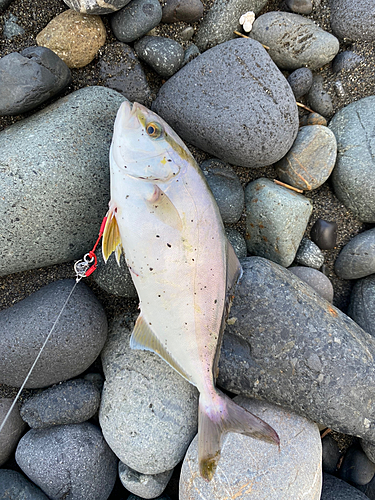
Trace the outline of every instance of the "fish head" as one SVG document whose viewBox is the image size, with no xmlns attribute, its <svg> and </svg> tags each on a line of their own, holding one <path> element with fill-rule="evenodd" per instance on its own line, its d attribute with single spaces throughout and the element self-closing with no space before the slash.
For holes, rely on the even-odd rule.
<svg viewBox="0 0 375 500">
<path fill-rule="evenodd" d="M 120 106 L 115 122 L 110 154 L 111 164 L 111 171 L 114 169 L 123 175 L 128 175 L 135 178 L 153 181 L 166 182 L 179 174 L 185 160 L 192 158 L 190 153 L 182 141 L 166 122 L 155 113 L 139 103 L 132 103 L 126 100 Z"/>
</svg>

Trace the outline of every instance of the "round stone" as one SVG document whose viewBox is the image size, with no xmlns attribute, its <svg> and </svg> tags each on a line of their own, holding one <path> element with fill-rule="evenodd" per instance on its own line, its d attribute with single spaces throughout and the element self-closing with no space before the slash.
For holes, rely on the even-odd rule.
<svg viewBox="0 0 375 500">
<path fill-rule="evenodd" d="M 343 279 L 356 279 L 365 277 L 375 273 L 375 228 L 373 228 L 357 235 L 348 242 L 342 249 L 335 262 L 335 271 L 337 275 Z"/>
<path fill-rule="evenodd" d="M 375 5 L 373 0 L 330 0 L 331 26 L 334 33 L 339 37 L 358 42 L 361 41 L 371 41 L 375 40 Z"/>
<path fill-rule="evenodd" d="M 333 107 L 332 100 L 329 94 L 324 90 L 323 85 L 323 79 L 319 74 L 313 78 L 313 82 L 308 95 L 308 100 L 311 108 L 316 112 L 325 117 L 330 117 L 333 113 Z"/>
<path fill-rule="evenodd" d="M 245 258 L 247 255 L 247 249 L 246 242 L 243 236 L 236 229 L 232 228 L 225 228 L 225 230 L 227 237 L 233 248 L 239 260 L 240 259 Z"/>
<path fill-rule="evenodd" d="M 347 450 L 339 470 L 340 478 L 349 483 L 354 483 L 358 485 L 365 485 L 371 481 L 375 474 L 375 464 L 371 462 L 363 450 L 356 446 L 352 446 Z"/>
<path fill-rule="evenodd" d="M 295 13 L 308 15 L 312 12 L 313 8 L 312 0 L 286 0 L 286 2 L 285 2 L 287 6 L 291 11 Z"/>
<path fill-rule="evenodd" d="M 296 255 L 296 261 L 300 264 L 317 269 L 321 268 L 324 262 L 324 256 L 321 251 L 317 245 L 307 238 L 303 238 L 298 248 Z"/>
<path fill-rule="evenodd" d="M 309 267 L 300 266 L 290 267 L 289 269 L 291 272 L 307 283 L 322 297 L 327 301 L 332 303 L 333 299 L 334 292 L 332 284 L 328 277 L 321 272 L 316 269 Z"/>
<path fill-rule="evenodd" d="M 322 463 L 323 471 L 330 474 L 335 474 L 337 470 L 337 466 L 338 466 L 341 454 L 337 441 L 329 435 L 326 435 L 322 440 Z"/>
<path fill-rule="evenodd" d="M 300 120 L 300 126 L 314 125 L 318 125 L 327 126 L 327 121 L 324 117 L 319 114 L 314 112 L 315 113 L 309 113 L 308 115 L 304 115 Z"/>
<path fill-rule="evenodd" d="M 16 404 L 8 417 L 0 434 L 0 466 L 2 466 L 10 457 L 17 445 L 19 439 L 26 426 L 20 415 L 18 403 Z M 13 403 L 13 398 L 0 398 L 0 425 L 2 425 Z M 1 475 L 0 477 L 0 493 L 1 491 Z"/>
<path fill-rule="evenodd" d="M 116 38 L 122 42 L 132 42 L 143 36 L 160 23 L 162 16 L 162 9 L 158 0 L 133 0 L 110 18 L 111 27 Z"/>
<path fill-rule="evenodd" d="M 118 469 L 120 481 L 127 490 L 137 495 L 143 499 L 153 499 L 159 496 L 165 489 L 173 473 L 173 469 L 162 473 L 153 475 L 140 473 L 132 469 L 120 461 L 119 464 Z"/>
<path fill-rule="evenodd" d="M 184 57 L 184 48 L 176 41 L 168 38 L 155 36 L 146 36 L 134 44 L 134 49 L 139 58 L 146 62 L 148 64 L 159 74 L 164 77 L 171 77 L 181 67 Z"/>
<path fill-rule="evenodd" d="M 375 337 L 375 275 L 371 275 L 356 282 L 353 288 L 348 309 L 348 315 L 362 327 L 366 331 L 370 334 Z"/>
<path fill-rule="evenodd" d="M 340 53 L 335 57 L 332 64 L 332 68 L 335 73 L 337 73 L 343 70 L 346 71 L 350 71 L 356 68 L 363 60 L 361 56 L 351 51 L 347 50 Z"/>
<path fill-rule="evenodd" d="M 292 89 L 293 92 L 297 101 L 301 97 L 308 93 L 311 87 L 313 79 L 313 74 L 309 68 L 298 68 L 290 74 L 287 80 Z"/>
<path fill-rule="evenodd" d="M 321 219 L 317 219 L 313 225 L 310 232 L 310 236 L 312 241 L 317 244 L 319 248 L 323 250 L 332 249 L 336 246 L 337 236 L 338 227 L 336 222 L 331 222 Z"/>
<path fill-rule="evenodd" d="M 203 15 L 203 3 L 199 0 L 167 0 L 164 5 L 162 11 L 162 23 L 173 23 L 181 21 L 189 23 L 192 23 L 200 20 Z"/>
<path fill-rule="evenodd" d="M 30 481 L 22 474 L 14 470 L 0 469 L 0 498 L 8 500 L 49 500 L 47 496 L 34 484 Z"/>
<path fill-rule="evenodd" d="M 344 481 L 334 476 L 325 473 L 323 476 L 323 483 L 321 495 L 321 500 L 333 500 L 331 499 L 340 500 L 368 500 L 369 497 L 354 487 L 350 485 Z"/>
</svg>

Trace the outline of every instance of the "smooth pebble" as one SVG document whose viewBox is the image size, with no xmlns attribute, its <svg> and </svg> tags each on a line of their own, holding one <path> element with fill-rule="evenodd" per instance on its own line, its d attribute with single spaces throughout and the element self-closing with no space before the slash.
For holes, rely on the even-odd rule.
<svg viewBox="0 0 375 500">
<path fill-rule="evenodd" d="M 310 236 L 312 241 L 317 244 L 319 248 L 323 250 L 332 249 L 336 246 L 337 238 L 338 226 L 336 222 L 332 222 L 321 219 L 317 219 L 313 225 L 310 231 Z"/>
<path fill-rule="evenodd" d="M 138 495 L 143 499 L 152 499 L 157 497 L 162 494 L 168 483 L 173 473 L 173 469 L 162 473 L 153 475 L 140 473 L 132 469 L 120 461 L 118 467 L 119 475 L 121 482 L 126 489 L 134 494 Z"/>
<path fill-rule="evenodd" d="M 171 77 L 181 67 L 184 57 L 184 48 L 176 41 L 168 38 L 156 36 L 145 36 L 135 43 L 134 49 L 139 58 L 141 59 L 151 66 L 157 73 L 163 77 Z"/>
<path fill-rule="evenodd" d="M 162 9 L 158 0 L 133 0 L 129 3 L 110 18 L 111 27 L 114 34 L 117 39 L 122 42 L 129 43 L 134 41 L 143 36 L 160 23 L 162 16 Z"/>
<path fill-rule="evenodd" d="M 343 279 L 357 279 L 365 277 L 375 273 L 375 228 L 372 228 L 357 235 L 348 242 L 342 249 L 335 262 L 335 271 L 338 276 Z"/>
<path fill-rule="evenodd" d="M 308 93 L 312 85 L 313 77 L 312 71 L 308 68 L 298 68 L 290 74 L 287 80 L 292 89 L 293 92 L 297 100 L 303 96 Z"/>
<path fill-rule="evenodd" d="M 318 246 L 308 238 L 303 238 L 299 246 L 296 254 L 295 259 L 299 264 L 307 266 L 316 269 L 320 269 L 324 262 L 324 256 Z"/>
<path fill-rule="evenodd" d="M 333 286 L 331 282 L 328 277 L 321 272 L 316 269 L 309 267 L 299 266 L 289 267 L 290 271 L 308 284 L 323 298 L 332 304 L 334 292 Z"/>
</svg>

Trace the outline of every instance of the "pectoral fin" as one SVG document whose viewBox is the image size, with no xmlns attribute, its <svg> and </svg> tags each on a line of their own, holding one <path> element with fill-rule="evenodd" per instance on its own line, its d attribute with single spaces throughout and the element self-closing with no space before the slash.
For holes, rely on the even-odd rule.
<svg viewBox="0 0 375 500">
<path fill-rule="evenodd" d="M 158 185 L 154 185 L 154 190 L 150 198 L 145 201 L 151 213 L 155 214 L 156 217 L 164 223 L 180 231 L 182 228 L 182 222 L 179 214 L 175 206 L 163 190 L 161 190 Z"/>
<path fill-rule="evenodd" d="M 106 263 L 112 253 L 115 252 L 116 260 L 119 265 L 122 248 L 121 239 L 119 230 L 117 222 L 113 211 L 110 210 L 107 214 L 107 221 L 104 229 L 102 241 L 102 254 Z"/>
</svg>

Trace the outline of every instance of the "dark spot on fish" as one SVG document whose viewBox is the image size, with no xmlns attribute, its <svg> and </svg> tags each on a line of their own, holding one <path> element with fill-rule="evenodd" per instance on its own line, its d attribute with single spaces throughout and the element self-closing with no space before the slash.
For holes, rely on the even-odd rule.
<svg viewBox="0 0 375 500">
<path fill-rule="evenodd" d="M 149 323 L 150 327 L 152 324 L 150 321 Z"/>
<path fill-rule="evenodd" d="M 114 211 L 115 211 L 116 214 L 117 212 L 117 206 Z"/>
<path fill-rule="evenodd" d="M 194 262 L 194 258 L 192 258 L 193 263 Z"/>
<path fill-rule="evenodd" d="M 173 160 L 169 159 L 166 161 L 170 162 Z"/>
<path fill-rule="evenodd" d="M 161 296 L 159 293 L 158 295 L 159 299 Z"/>
<path fill-rule="evenodd" d="M 156 235 L 157 238 L 161 237 L 159 236 L 161 235 Z"/>
<path fill-rule="evenodd" d="M 171 248 L 171 244 L 167 243 L 167 245 L 170 249 Z"/>
<path fill-rule="evenodd" d="M 217 299 L 215 299 L 214 302 L 215 305 L 217 303 Z"/>
<path fill-rule="evenodd" d="M 149 408 L 152 408 L 153 406 L 151 402 L 149 405 Z"/>
<path fill-rule="evenodd" d="M 153 268 L 150 267 L 149 270 L 152 271 L 153 271 Z"/>
</svg>

